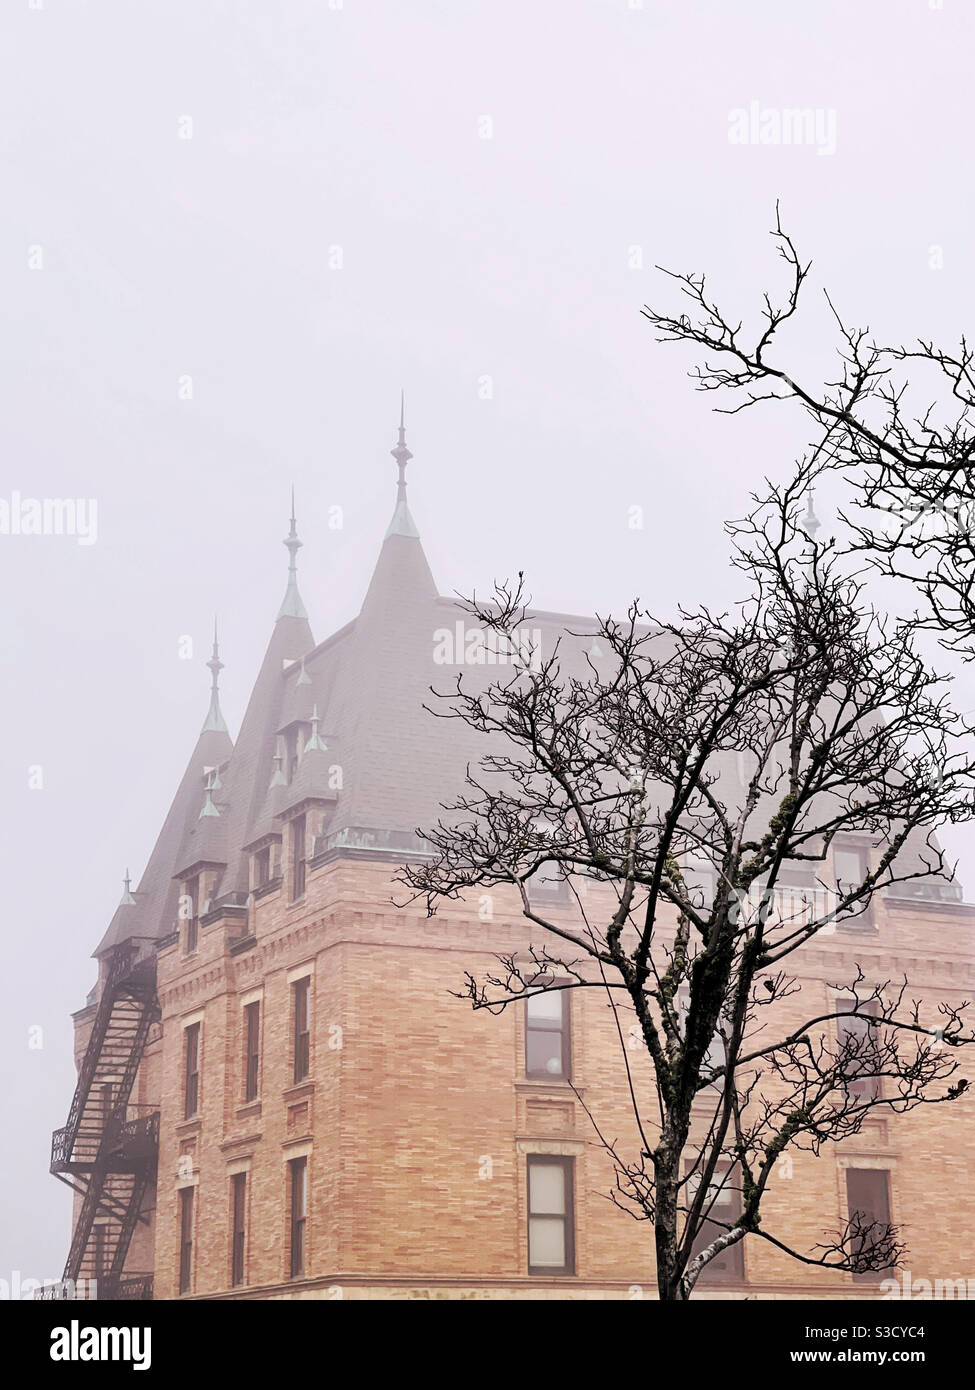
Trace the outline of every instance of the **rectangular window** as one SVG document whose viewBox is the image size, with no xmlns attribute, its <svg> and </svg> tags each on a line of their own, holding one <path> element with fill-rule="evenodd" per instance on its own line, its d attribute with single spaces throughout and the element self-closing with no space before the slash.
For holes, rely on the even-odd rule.
<svg viewBox="0 0 975 1390">
<path fill-rule="evenodd" d="M 573 1158 L 531 1155 L 527 1159 L 528 1193 L 528 1257 L 530 1274 L 569 1275 L 574 1274 Z"/>
<path fill-rule="evenodd" d="M 254 857 L 255 869 L 255 887 L 262 887 L 270 881 L 270 859 L 271 851 L 269 845 L 256 853 Z"/>
<path fill-rule="evenodd" d="M 201 1023 L 194 1023 L 184 1030 L 185 1047 L 184 1094 L 184 1118 L 188 1119 L 196 1115 L 199 1109 L 199 1089 L 200 1045 Z"/>
<path fill-rule="evenodd" d="M 567 904 L 570 898 L 569 887 L 562 865 L 558 861 L 550 860 L 539 865 L 526 883 L 530 900 L 542 904 Z M 543 819 L 536 822 L 536 829 L 544 836 L 551 837 L 554 828 Z"/>
<path fill-rule="evenodd" d="M 704 914 L 709 912 L 715 896 L 716 876 L 714 868 L 709 864 L 695 861 L 682 866 L 681 870 L 689 904 L 698 912 Z"/>
<path fill-rule="evenodd" d="M 880 1229 L 867 1232 L 856 1241 L 857 1252 L 875 1246 L 890 1224 L 889 1173 L 885 1170 L 847 1168 L 846 1175 L 849 1216 L 851 1220 L 858 1214 L 861 1227 L 867 1227 L 875 1222 Z M 853 1275 L 855 1282 L 870 1282 L 886 1278 L 892 1271 L 892 1266 L 882 1269 Z"/>
<path fill-rule="evenodd" d="M 842 1067 L 848 1094 L 862 1100 L 879 1100 L 881 1093 L 881 1079 L 871 1073 L 877 1069 L 878 1061 L 876 1029 L 867 1022 L 868 1017 L 878 1017 L 879 1000 L 873 999 L 861 1005 L 857 1015 L 841 1014 L 837 1017 L 837 1028 L 840 1045 L 850 1049 L 847 1060 Z M 840 1000 L 837 1007 L 839 1011 L 854 1007 L 855 1001 L 851 998 L 845 1002 Z"/>
<path fill-rule="evenodd" d="M 869 858 L 866 849 L 857 846 L 835 847 L 833 854 L 834 875 L 838 897 L 843 898 L 859 888 L 870 871 Z M 852 906 L 853 915 L 839 917 L 836 924 L 845 930 L 874 930 L 871 905 L 862 910 L 862 900 Z"/>
<path fill-rule="evenodd" d="M 305 891 L 306 861 L 305 843 L 306 837 L 306 819 L 304 815 L 300 815 L 291 823 L 291 839 L 293 874 L 292 889 L 292 899 L 299 899 Z"/>
<path fill-rule="evenodd" d="M 568 1080 L 570 1076 L 570 1009 L 567 989 L 556 989 L 529 997 L 526 1002 L 526 1076 L 531 1079 Z"/>
<path fill-rule="evenodd" d="M 303 1276 L 305 1269 L 305 1237 L 307 1214 L 307 1159 L 303 1157 L 291 1161 L 288 1166 L 290 1171 L 290 1223 L 289 1270 L 291 1278 Z"/>
<path fill-rule="evenodd" d="M 729 1176 L 727 1165 L 719 1165 L 714 1174 L 709 1194 L 703 1208 L 705 1219 L 692 1246 L 692 1257 L 698 1254 L 736 1223 L 742 1212 L 742 1197 L 739 1181 L 734 1173 Z M 704 1283 L 740 1283 L 744 1281 L 744 1242 L 740 1240 L 723 1250 L 708 1263 L 701 1272 L 700 1281 Z M 687 1206 L 694 1200 L 700 1180 L 699 1174 L 691 1173 L 685 1189 Z"/>
<path fill-rule="evenodd" d="M 200 882 L 199 876 L 194 876 L 185 884 L 185 895 L 190 901 L 190 914 L 186 921 L 186 929 L 185 948 L 187 953 L 195 952 L 198 948 L 199 928 Z"/>
<path fill-rule="evenodd" d="M 257 1099 L 259 1086 L 260 1044 L 260 1001 L 255 1001 L 245 1006 L 244 1012 L 245 1026 L 245 1072 L 244 1099 L 249 1102 Z"/>
<path fill-rule="evenodd" d="M 293 782 L 299 764 L 302 729 L 301 725 L 293 725 L 285 731 L 285 751 L 288 785 Z"/>
<path fill-rule="evenodd" d="M 294 1028 L 293 1047 L 293 1082 L 298 1083 L 308 1078 L 310 1067 L 310 1044 L 309 1011 L 310 978 L 306 976 L 294 982 L 292 987 Z"/>
<path fill-rule="evenodd" d="M 246 1173 L 239 1173 L 232 1176 L 232 1259 L 231 1284 L 234 1288 L 244 1283 L 246 1218 Z"/>
<path fill-rule="evenodd" d="M 178 1292 L 182 1294 L 191 1291 L 192 1270 L 194 1187 L 181 1188 L 179 1193 L 180 1213 L 180 1243 Z"/>
</svg>

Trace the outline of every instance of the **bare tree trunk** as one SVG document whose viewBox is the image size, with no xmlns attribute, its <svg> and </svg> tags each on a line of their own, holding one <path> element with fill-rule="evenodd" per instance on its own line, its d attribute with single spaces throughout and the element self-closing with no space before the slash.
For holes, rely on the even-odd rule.
<svg viewBox="0 0 975 1390">
<path fill-rule="evenodd" d="M 675 1133 L 664 1133 L 654 1159 L 656 1194 L 655 1221 L 655 1241 L 658 1296 L 661 1301 L 687 1301 L 682 1278 L 683 1271 L 677 1259 L 677 1250 L 679 1241 L 678 1216 L 680 1205 L 680 1176 L 679 1169 L 682 1146 Z"/>
</svg>

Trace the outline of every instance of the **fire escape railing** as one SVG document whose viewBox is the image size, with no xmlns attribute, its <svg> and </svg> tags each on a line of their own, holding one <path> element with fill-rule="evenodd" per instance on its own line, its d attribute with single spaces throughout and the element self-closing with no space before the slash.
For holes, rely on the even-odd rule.
<svg viewBox="0 0 975 1390">
<path fill-rule="evenodd" d="M 126 1257 L 137 1222 L 148 1220 L 142 1212 L 144 1196 L 155 1177 L 158 1151 L 159 1111 L 132 1119 L 128 1117 L 130 1097 L 151 1027 L 159 1019 L 154 956 L 139 956 L 138 943 L 127 942 L 113 951 L 66 1124 L 52 1135 L 51 1172 L 81 1196 L 61 1285 L 51 1285 L 38 1292 L 42 1298 L 76 1297 L 75 1289 L 94 1288 L 101 1299 L 151 1298 L 152 1275 L 125 1272 Z"/>
</svg>

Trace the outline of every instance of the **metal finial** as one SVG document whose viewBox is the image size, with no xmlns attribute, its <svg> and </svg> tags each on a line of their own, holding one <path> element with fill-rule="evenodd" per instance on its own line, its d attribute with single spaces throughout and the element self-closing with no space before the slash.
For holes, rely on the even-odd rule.
<svg viewBox="0 0 975 1390">
<path fill-rule="evenodd" d="M 405 393 L 401 390 L 401 411 L 397 446 L 391 451 L 391 455 L 397 462 L 399 471 L 397 487 L 397 502 L 406 502 L 406 487 L 405 470 L 407 464 L 413 456 L 406 444 L 405 427 Z"/>
<path fill-rule="evenodd" d="M 320 721 L 316 703 L 313 708 L 313 712 L 311 717 L 312 729 L 312 733 L 305 745 L 304 752 L 307 753 L 314 750 L 327 751 L 327 745 L 323 738 L 321 738 L 318 732 L 318 726 Z"/>
<path fill-rule="evenodd" d="M 128 868 L 126 868 L 124 879 L 123 881 L 124 885 L 123 893 L 120 901 L 120 905 L 135 905 L 135 899 L 131 892 L 131 881 Z"/>
<path fill-rule="evenodd" d="M 288 585 L 278 616 L 292 616 L 307 619 L 307 614 L 300 596 L 297 585 L 297 553 L 303 545 L 297 534 L 295 511 L 294 488 L 292 484 L 291 493 L 291 512 L 289 533 L 283 542 L 289 553 L 289 562 Z"/>
<path fill-rule="evenodd" d="M 222 715 L 219 702 L 219 672 L 224 668 L 219 656 L 217 621 L 215 616 L 214 623 L 214 632 L 212 654 L 210 660 L 206 663 L 212 674 L 212 679 L 209 711 L 201 732 L 213 731 L 220 732 L 227 732 L 227 727 Z"/>
<path fill-rule="evenodd" d="M 283 772 L 283 763 L 284 759 L 281 749 L 281 742 L 279 736 L 276 746 L 276 751 L 274 757 L 274 769 L 269 786 L 272 787 L 286 784 L 286 779 Z"/>
<path fill-rule="evenodd" d="M 294 569 L 296 565 L 296 555 L 302 544 L 297 535 L 296 525 L 294 485 L 291 489 L 291 504 L 290 527 L 288 537 L 285 538 L 284 543 L 289 552 L 289 568 Z"/>
<path fill-rule="evenodd" d="M 814 488 L 811 484 L 808 490 L 807 512 L 801 523 L 802 528 L 810 540 L 814 542 L 821 524 L 814 512 Z"/>
</svg>

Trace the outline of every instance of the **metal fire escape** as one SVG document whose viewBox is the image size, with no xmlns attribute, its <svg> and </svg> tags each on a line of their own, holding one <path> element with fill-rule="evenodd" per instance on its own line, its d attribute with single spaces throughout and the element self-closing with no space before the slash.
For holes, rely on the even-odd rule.
<svg viewBox="0 0 975 1390">
<path fill-rule="evenodd" d="M 154 1180 L 158 1154 L 159 1110 L 130 1120 L 130 1096 L 151 1027 L 161 1017 L 156 992 L 156 964 L 154 954 L 139 956 L 139 943 L 130 940 L 114 948 L 65 1127 L 53 1132 L 51 1172 L 82 1196 L 61 1286 L 44 1291 L 43 1297 L 72 1297 L 79 1280 L 95 1281 L 98 1299 L 151 1298 L 152 1275 L 122 1274 L 136 1222 L 148 1220 L 141 1210 L 146 1191 Z"/>
</svg>

